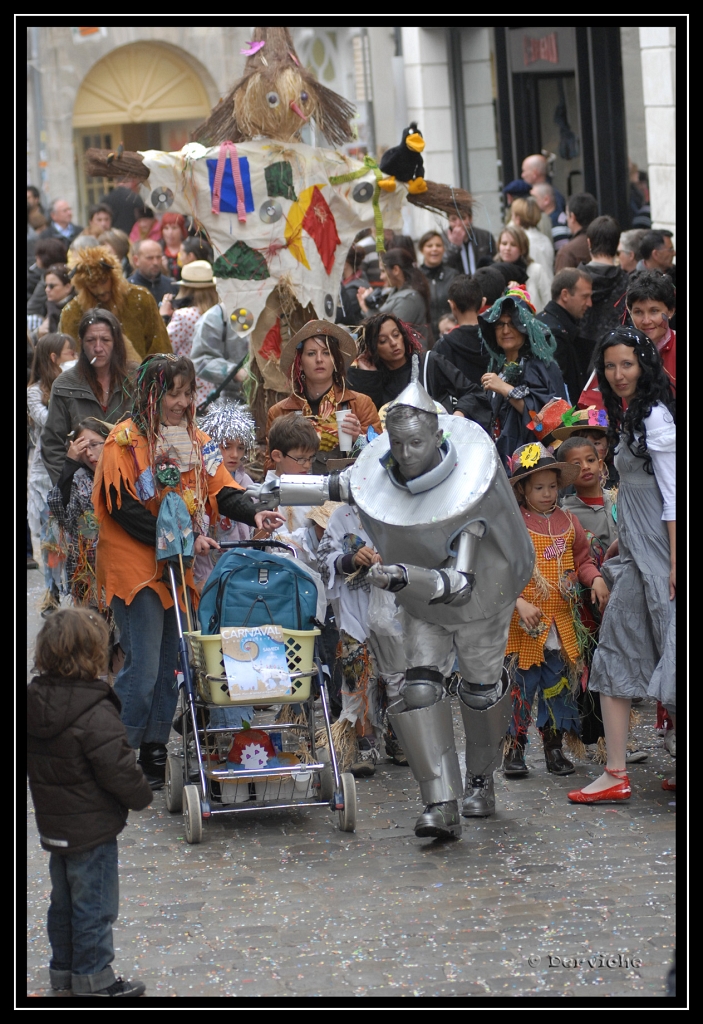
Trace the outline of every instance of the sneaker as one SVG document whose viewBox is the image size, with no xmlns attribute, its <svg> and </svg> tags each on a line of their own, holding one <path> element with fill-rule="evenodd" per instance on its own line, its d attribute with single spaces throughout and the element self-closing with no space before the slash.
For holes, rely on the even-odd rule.
<svg viewBox="0 0 703 1024">
<path fill-rule="evenodd" d="M 364 737 L 359 740 L 357 754 L 349 770 L 355 778 L 361 778 L 370 777 L 374 775 L 380 755 L 378 748 L 368 738 Z"/>
<path fill-rule="evenodd" d="M 629 750 L 626 753 L 626 764 L 635 764 L 642 763 L 648 759 L 648 753 L 639 749 Z"/>
<path fill-rule="evenodd" d="M 130 981 L 126 981 L 119 977 L 111 985 L 104 989 L 92 992 L 74 992 L 75 996 L 100 997 L 135 997 L 140 996 L 145 992 L 146 986 L 144 983 L 138 980 Z"/>
<path fill-rule="evenodd" d="M 672 758 L 676 759 L 676 734 L 675 730 L 670 730 L 665 734 L 664 741 L 664 745 Z"/>
</svg>

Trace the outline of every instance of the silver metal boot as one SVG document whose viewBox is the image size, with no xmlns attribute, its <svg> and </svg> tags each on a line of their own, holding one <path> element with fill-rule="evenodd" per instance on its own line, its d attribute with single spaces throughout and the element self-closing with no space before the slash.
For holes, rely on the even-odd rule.
<svg viewBox="0 0 703 1024">
<path fill-rule="evenodd" d="M 466 736 L 466 779 L 461 814 L 466 817 L 484 817 L 495 813 L 495 798 L 493 773 L 502 763 L 503 746 L 512 710 L 511 687 L 506 669 L 501 674 L 500 686 L 496 691 L 497 701 L 488 707 L 484 707 L 487 702 L 484 696 L 462 678 L 459 686 L 460 708 Z"/>
<path fill-rule="evenodd" d="M 402 698 L 388 708 L 388 718 L 408 760 L 409 765 L 418 784 L 425 809 L 418 819 L 415 828 L 416 835 L 444 838 L 462 834 L 457 804 L 462 794 L 462 779 L 455 747 L 450 700 L 440 700 L 429 707 L 409 708 Z"/>
</svg>

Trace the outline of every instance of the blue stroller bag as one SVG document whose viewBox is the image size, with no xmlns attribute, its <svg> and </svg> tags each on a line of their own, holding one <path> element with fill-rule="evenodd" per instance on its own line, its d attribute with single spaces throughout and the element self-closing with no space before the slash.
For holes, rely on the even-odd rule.
<svg viewBox="0 0 703 1024">
<path fill-rule="evenodd" d="M 298 565 L 294 559 L 255 549 L 233 549 L 226 552 L 218 561 L 202 591 L 198 612 L 202 635 L 218 634 L 222 627 L 276 625 L 289 630 L 309 630 L 315 628 L 317 600 L 317 589 L 311 577 Z"/>
</svg>

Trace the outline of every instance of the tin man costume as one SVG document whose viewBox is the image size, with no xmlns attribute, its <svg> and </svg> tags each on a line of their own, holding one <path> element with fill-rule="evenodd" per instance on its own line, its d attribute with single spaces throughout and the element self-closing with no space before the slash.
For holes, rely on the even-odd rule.
<svg viewBox="0 0 703 1024">
<path fill-rule="evenodd" d="M 385 563 L 368 571 L 372 583 L 395 594 L 402 622 L 407 671 L 400 699 L 387 712 L 419 787 L 425 808 L 415 824 L 416 836 L 450 837 L 462 834 L 458 802 L 463 797 L 461 813 L 466 817 L 487 816 L 495 810 L 493 772 L 501 763 L 502 747 L 511 712 L 510 686 L 503 662 L 509 626 L 516 599 L 531 578 L 535 553 L 493 442 L 482 428 L 465 418 L 438 415 L 434 401 L 417 381 L 416 370 L 410 384 L 388 407 L 385 432 L 365 447 L 354 465 L 332 477 L 280 477 L 280 503 L 318 504 L 329 498 L 357 505 L 361 521 Z M 466 740 L 466 778 L 463 786 L 445 683 L 457 658 L 461 676 L 458 692 Z M 266 495 L 261 489 L 251 497 L 266 503 Z"/>
</svg>

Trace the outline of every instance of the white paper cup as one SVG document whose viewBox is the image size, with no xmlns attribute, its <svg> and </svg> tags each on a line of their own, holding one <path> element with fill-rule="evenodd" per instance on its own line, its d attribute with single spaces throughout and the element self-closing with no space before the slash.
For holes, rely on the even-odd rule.
<svg viewBox="0 0 703 1024">
<path fill-rule="evenodd" d="M 345 419 L 349 414 L 350 410 L 345 410 L 336 412 L 337 427 L 339 442 L 339 448 L 341 452 L 350 452 L 353 445 L 353 440 L 350 434 L 344 430 Z"/>
</svg>

